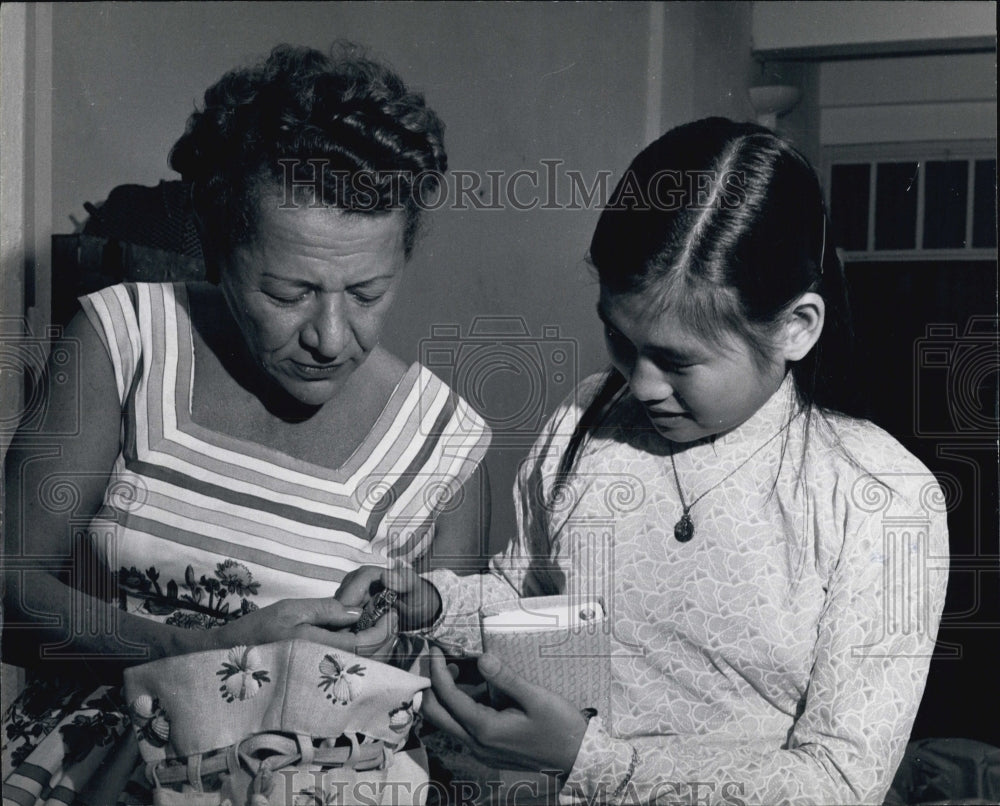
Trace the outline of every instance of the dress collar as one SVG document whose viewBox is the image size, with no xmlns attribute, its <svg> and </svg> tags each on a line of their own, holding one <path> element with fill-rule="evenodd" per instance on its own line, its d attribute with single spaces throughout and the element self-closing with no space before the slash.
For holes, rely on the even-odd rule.
<svg viewBox="0 0 1000 806">
<path fill-rule="evenodd" d="M 792 374 L 788 373 L 776 391 L 750 418 L 729 431 L 689 443 L 674 443 L 661 437 L 668 453 L 672 451 L 679 463 L 698 465 L 706 462 L 724 473 L 739 465 L 758 451 L 765 453 L 767 443 L 780 444 L 789 427 L 801 411 Z"/>
</svg>

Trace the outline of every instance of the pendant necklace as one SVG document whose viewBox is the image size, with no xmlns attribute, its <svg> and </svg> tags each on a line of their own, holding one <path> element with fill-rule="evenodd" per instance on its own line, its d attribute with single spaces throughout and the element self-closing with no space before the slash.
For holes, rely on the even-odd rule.
<svg viewBox="0 0 1000 806">
<path fill-rule="evenodd" d="M 687 503 L 682 490 L 676 465 L 673 450 L 670 451 L 670 459 L 676 487 L 682 508 L 682 515 L 674 527 L 674 536 L 678 542 L 685 543 L 691 540 L 694 534 L 694 525 L 690 512 L 694 505 L 733 476 L 766 447 L 789 426 L 790 421 L 780 429 L 754 451 L 742 462 L 719 481 Z"/>
</svg>

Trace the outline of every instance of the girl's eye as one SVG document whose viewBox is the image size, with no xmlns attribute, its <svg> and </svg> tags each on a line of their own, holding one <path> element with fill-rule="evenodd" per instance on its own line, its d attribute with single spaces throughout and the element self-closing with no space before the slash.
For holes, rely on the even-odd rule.
<svg viewBox="0 0 1000 806">
<path fill-rule="evenodd" d="M 687 363 L 680 361 L 665 358 L 657 361 L 656 364 L 662 371 L 669 373 L 681 374 L 693 367 L 694 363 Z"/>
</svg>

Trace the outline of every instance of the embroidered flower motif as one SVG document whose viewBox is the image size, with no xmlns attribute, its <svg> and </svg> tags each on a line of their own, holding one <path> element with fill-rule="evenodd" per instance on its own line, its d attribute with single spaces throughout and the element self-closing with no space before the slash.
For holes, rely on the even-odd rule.
<svg viewBox="0 0 1000 806">
<path fill-rule="evenodd" d="M 353 699 L 353 693 L 348 679 L 348 675 L 364 676 L 365 667 L 355 664 L 345 669 L 339 660 L 332 654 L 328 654 L 320 661 L 319 668 L 321 676 L 321 681 L 317 686 L 326 692 L 326 698 L 336 704 L 346 705 Z"/>
<path fill-rule="evenodd" d="M 332 790 L 326 791 L 318 787 L 303 789 L 294 795 L 292 806 L 335 806 L 338 800 L 336 787 Z"/>
<path fill-rule="evenodd" d="M 223 662 L 222 668 L 215 673 L 223 679 L 220 691 L 223 698 L 230 703 L 237 700 L 241 701 L 255 697 L 265 683 L 271 682 L 268 671 L 263 668 L 263 662 L 259 650 L 255 647 L 236 646 L 229 650 L 227 660 Z"/>
<path fill-rule="evenodd" d="M 165 744 L 169 736 L 169 723 L 164 713 L 155 716 L 149 723 L 149 731 L 156 736 Z"/>
<path fill-rule="evenodd" d="M 173 612 L 166 620 L 165 623 L 172 626 L 177 626 L 189 629 L 208 629 L 225 624 L 225 621 L 208 615 L 203 613 L 182 611 L 178 610 Z"/>
<path fill-rule="evenodd" d="M 137 697 L 130 705 L 132 711 L 136 718 L 144 720 L 152 718 L 155 712 L 154 700 L 150 695 L 144 694 Z"/>
<path fill-rule="evenodd" d="M 149 695 L 138 695 L 129 706 L 133 716 L 133 724 L 139 738 L 156 747 L 165 747 L 168 741 L 170 730 L 169 721 L 165 711 L 160 707 L 158 699 L 154 698 Z"/>
<path fill-rule="evenodd" d="M 255 581 L 248 567 L 234 560 L 230 559 L 216 565 L 215 574 L 222 586 L 230 592 L 242 596 L 258 594 L 260 583 Z"/>
<path fill-rule="evenodd" d="M 402 734 L 409 728 L 414 718 L 413 705 L 412 701 L 400 703 L 401 705 L 389 711 L 389 726 L 392 731 Z"/>
</svg>

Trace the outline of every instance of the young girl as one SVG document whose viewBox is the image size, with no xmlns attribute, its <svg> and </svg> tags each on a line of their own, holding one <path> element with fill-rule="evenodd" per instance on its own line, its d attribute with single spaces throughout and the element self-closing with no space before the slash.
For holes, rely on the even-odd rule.
<svg viewBox="0 0 1000 806">
<path fill-rule="evenodd" d="M 519 518 L 517 537 L 485 577 L 459 578 L 440 570 L 429 575 L 444 605 L 432 635 L 479 653 L 477 609 L 505 597 L 583 591 L 605 595 L 614 632 L 612 720 L 583 715 L 567 701 L 501 669 L 500 659 L 487 655 L 479 661 L 482 674 L 520 704 L 500 712 L 474 702 L 454 685 L 439 653 L 432 661 L 434 694 L 424 713 L 494 766 L 559 771 L 563 801 L 796 804 L 881 803 L 903 753 L 922 693 L 945 595 L 947 562 L 948 543 L 942 495 L 932 475 L 884 430 L 850 415 L 849 320 L 842 267 L 832 244 L 821 189 L 811 166 L 790 145 L 763 127 L 715 118 L 679 126 L 637 156 L 599 220 L 589 253 L 600 279 L 599 309 L 613 370 L 587 381 L 550 421 L 521 470 L 516 490 Z M 430 589 L 396 579 L 433 600 Z"/>
</svg>

